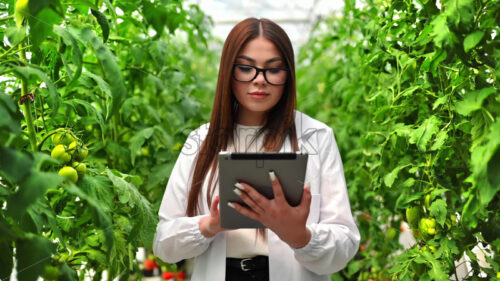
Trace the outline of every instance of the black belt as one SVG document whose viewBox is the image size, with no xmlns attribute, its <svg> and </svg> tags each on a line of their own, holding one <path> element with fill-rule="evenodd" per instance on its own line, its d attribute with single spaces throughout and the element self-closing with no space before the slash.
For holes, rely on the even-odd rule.
<svg viewBox="0 0 500 281">
<path fill-rule="evenodd" d="M 226 266 L 227 266 L 245 271 L 258 270 L 267 269 L 269 265 L 268 260 L 268 256 L 255 256 L 257 257 L 249 258 L 227 258 L 226 261 Z"/>
</svg>

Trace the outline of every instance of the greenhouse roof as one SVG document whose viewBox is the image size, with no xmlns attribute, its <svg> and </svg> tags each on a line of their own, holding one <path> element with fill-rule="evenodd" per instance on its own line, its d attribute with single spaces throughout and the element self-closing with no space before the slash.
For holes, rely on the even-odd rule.
<svg viewBox="0 0 500 281">
<path fill-rule="evenodd" d="M 248 17 L 267 18 L 277 22 L 280 26 L 284 28 L 291 40 L 295 50 L 308 40 L 311 29 L 318 20 L 327 14 L 341 10 L 344 4 L 343 0 L 318 0 L 304 1 L 278 0 L 270 1 L 258 0 L 252 1 L 238 0 L 234 1 L 226 0 L 197 0 L 190 3 L 197 3 L 205 13 L 212 17 L 214 24 L 213 34 L 218 37 L 224 40 L 234 25 L 240 21 Z"/>
</svg>

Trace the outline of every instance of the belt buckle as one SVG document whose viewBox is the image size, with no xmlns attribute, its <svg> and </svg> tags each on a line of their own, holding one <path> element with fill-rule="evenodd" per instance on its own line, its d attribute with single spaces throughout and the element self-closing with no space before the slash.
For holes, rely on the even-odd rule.
<svg viewBox="0 0 500 281">
<path fill-rule="evenodd" d="M 247 267 L 244 262 L 246 261 L 250 261 L 253 259 L 249 258 L 244 258 L 246 259 L 242 259 L 240 262 L 241 270 L 247 272 L 245 271 L 250 271 L 251 269 L 252 268 L 247 268 Z"/>
</svg>

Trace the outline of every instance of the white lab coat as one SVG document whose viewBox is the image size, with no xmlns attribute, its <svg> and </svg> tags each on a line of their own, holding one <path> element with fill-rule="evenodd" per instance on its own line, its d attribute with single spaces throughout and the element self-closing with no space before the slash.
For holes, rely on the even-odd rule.
<svg viewBox="0 0 500 281">
<path fill-rule="evenodd" d="M 270 281 L 322 281 L 330 280 L 330 274 L 341 270 L 356 253 L 359 245 L 360 235 L 352 216 L 345 181 L 341 159 L 332 129 L 323 123 L 295 110 L 295 122 L 300 151 L 309 153 L 306 175 L 306 181 L 311 183 L 312 200 L 307 225 L 312 234 L 310 242 L 302 248 L 295 249 L 283 242 L 271 230 L 267 230 L 269 253 L 269 261 Z M 174 263 L 183 259 L 194 258 L 192 281 L 203 281 L 208 280 L 225 281 L 225 269 L 226 247 L 225 232 L 221 232 L 211 238 L 207 238 L 202 235 L 198 225 L 200 218 L 209 214 L 209 206 L 206 201 L 207 179 L 202 190 L 201 205 L 202 215 L 191 217 L 185 217 L 188 195 L 194 169 L 194 160 L 208 131 L 208 123 L 191 132 L 175 164 L 166 188 L 159 212 L 159 222 L 153 245 L 154 254 L 166 262 Z M 292 152 L 290 141 L 288 136 L 280 152 Z M 218 185 L 214 193 L 218 195 Z"/>
</svg>

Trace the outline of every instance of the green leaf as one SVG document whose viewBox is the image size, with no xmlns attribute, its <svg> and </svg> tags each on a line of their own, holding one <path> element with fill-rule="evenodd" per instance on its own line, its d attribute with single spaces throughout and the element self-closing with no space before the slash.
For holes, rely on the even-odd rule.
<svg viewBox="0 0 500 281">
<path fill-rule="evenodd" d="M 88 82 L 87 79 L 89 80 L 92 79 L 103 93 L 107 95 L 108 97 L 112 98 L 112 95 L 110 86 L 104 79 L 97 75 L 91 72 L 83 72 L 80 80 L 85 80 L 83 81 Z"/>
<path fill-rule="evenodd" d="M 54 209 L 51 207 L 49 202 L 44 198 L 40 199 L 42 200 L 38 200 L 27 209 L 27 212 L 31 217 L 34 223 L 39 231 L 43 229 L 43 225 L 48 225 L 55 235 L 60 238 L 60 243 L 64 248 L 68 248 L 66 244 L 65 239 L 61 239 L 64 237 L 57 223 L 56 215 Z"/>
<path fill-rule="evenodd" d="M 53 116 L 56 114 L 59 107 L 59 95 L 55 86 L 47 75 L 40 69 L 29 66 L 15 66 L 13 70 L 20 77 L 29 81 L 32 76 L 36 76 L 42 80 L 46 85 L 48 89 L 49 96 L 48 97 L 48 103 L 52 111 L 51 116 Z"/>
<path fill-rule="evenodd" d="M 36 48 L 40 46 L 49 36 L 53 35 L 53 25 L 59 24 L 61 20 L 61 16 L 52 9 L 48 7 L 42 9 L 38 14 L 31 12 L 37 16 L 32 16 L 28 17 L 28 21 L 30 26 L 30 32 L 31 42 Z M 31 11 L 31 7 L 32 3 L 37 3 L 58 2 L 60 1 L 53 1 L 44 0 L 40 1 L 29 1 Z"/>
<path fill-rule="evenodd" d="M 450 95 L 445 95 L 443 96 L 442 96 L 437 99 L 436 100 L 433 104 L 432 109 L 434 110 L 440 105 L 445 104 L 449 96 Z"/>
<path fill-rule="evenodd" d="M 20 184 L 19 190 L 8 200 L 7 213 L 9 215 L 16 219 L 20 219 L 30 205 L 32 204 L 45 193 L 46 190 L 50 188 L 55 188 L 63 182 L 63 178 L 56 173 L 47 173 L 35 171 L 32 171 L 28 178 L 22 181 Z"/>
<path fill-rule="evenodd" d="M 108 120 L 119 111 L 120 107 L 127 95 L 127 90 L 125 86 L 121 71 L 118 65 L 116 58 L 112 53 L 95 34 L 90 28 L 85 28 L 82 31 L 82 36 L 88 40 L 104 71 L 104 74 L 110 86 L 112 97 L 106 116 L 106 120 Z"/>
<path fill-rule="evenodd" d="M 449 276 L 446 273 L 446 271 L 441 261 L 437 260 L 431 260 L 431 265 L 432 265 L 429 275 L 432 279 L 432 280 L 441 281 L 446 281 L 450 280 Z"/>
<path fill-rule="evenodd" d="M 153 134 L 156 128 L 150 127 L 141 130 L 131 138 L 129 142 L 130 142 L 129 149 L 130 147 L 130 153 L 132 165 L 136 164 L 135 163 L 135 158 L 137 154 L 146 140 L 150 138 Z"/>
<path fill-rule="evenodd" d="M 484 35 L 484 31 L 478 30 L 480 31 L 476 31 L 468 35 L 467 36 L 464 40 L 463 44 L 464 46 L 464 51 L 467 52 L 473 48 L 480 42 Z"/>
<path fill-rule="evenodd" d="M 482 206 L 487 206 L 494 197 L 497 192 L 500 191 L 500 167 L 499 163 L 500 155 L 500 119 L 497 119 L 497 121 L 491 125 L 487 138 L 488 141 L 485 145 L 474 148 L 471 155 L 471 164 L 474 177 L 478 187 L 478 192 L 479 200 Z"/>
<path fill-rule="evenodd" d="M 409 166 L 411 164 L 406 164 L 408 165 L 399 166 L 395 168 L 388 174 L 384 177 L 384 182 L 387 187 L 392 187 L 393 184 L 400 170 L 404 168 Z"/>
<path fill-rule="evenodd" d="M 478 221 L 476 216 L 475 215 L 478 211 L 480 206 L 479 202 L 475 196 L 470 196 L 464 207 L 462 211 L 462 220 L 461 218 L 462 223 L 465 227 L 467 229 L 471 230 L 476 229 Z"/>
<path fill-rule="evenodd" d="M 434 37 L 434 41 L 436 45 L 440 48 L 447 47 L 452 47 L 458 40 L 456 36 L 449 28 L 446 21 L 446 16 L 443 14 L 441 14 L 434 18 L 431 24 L 432 24 L 433 30 L 432 34 Z"/>
<path fill-rule="evenodd" d="M 165 181 L 170 174 L 173 168 L 174 164 L 171 160 L 170 162 L 156 166 L 151 169 L 151 172 L 148 177 L 147 188 L 151 188 L 155 186 L 163 181 Z"/>
<path fill-rule="evenodd" d="M 440 130 L 436 136 L 434 143 L 430 149 L 431 151 L 435 151 L 440 149 L 443 145 L 447 139 L 448 137 L 447 131 L 443 130 Z"/>
<path fill-rule="evenodd" d="M 17 280 L 30 281 L 34 281 L 44 273 L 45 267 L 51 260 L 51 254 L 55 252 L 56 245 L 44 237 L 28 235 L 26 239 L 21 239 L 16 241 L 16 254 L 17 264 L 16 268 L 17 274 Z"/>
<path fill-rule="evenodd" d="M 445 200 L 441 199 L 436 199 L 432 204 L 429 209 L 430 211 L 430 215 L 433 216 L 440 225 L 443 226 L 446 220 L 447 210 L 447 205 Z"/>
<path fill-rule="evenodd" d="M 154 63 L 157 65 L 158 69 L 160 69 L 164 66 L 165 62 L 166 59 L 168 55 L 167 52 L 168 47 L 166 42 L 160 41 L 155 41 L 150 44 L 148 50 L 152 58 Z"/>
<path fill-rule="evenodd" d="M 3 280 L 9 280 L 12 271 L 13 265 L 13 252 L 12 241 L 3 239 L 0 239 L 0 252 L 2 253 L 0 256 L 0 264 L 2 265 L 0 268 L 0 279 Z"/>
<path fill-rule="evenodd" d="M 97 10 L 93 9 L 91 9 L 91 13 L 93 14 L 101 28 L 103 37 L 103 41 L 105 44 L 109 36 L 109 31 L 110 29 L 108 20 L 104 14 Z"/>
<path fill-rule="evenodd" d="M 153 26 L 158 35 L 162 35 L 164 31 L 165 26 L 167 22 L 167 20 L 170 16 L 167 11 L 164 5 L 160 5 L 153 3 L 148 2 L 150 1 L 143 1 L 143 14 L 146 20 L 149 24 Z"/>
<path fill-rule="evenodd" d="M 489 195 L 485 195 L 484 203 L 488 202 L 492 199 L 494 195 L 500 188 L 500 146 L 498 146 L 496 150 L 489 160 L 488 164 L 487 165 L 487 174 L 488 180 L 492 188 L 492 191 L 488 192 Z M 494 194 L 489 194 L 492 193 Z"/>
<path fill-rule="evenodd" d="M 113 247 L 114 240 L 113 229 L 113 225 L 110 217 L 103 207 L 99 201 L 90 196 L 81 189 L 74 185 L 66 185 L 65 188 L 69 193 L 75 195 L 84 200 L 88 203 L 92 210 L 94 216 L 95 224 L 100 227 L 104 234 L 105 239 L 106 243 L 106 247 L 109 254 Z"/>
<path fill-rule="evenodd" d="M 460 114 L 466 116 L 470 116 L 472 112 L 473 112 L 482 108 L 483 101 L 492 94 L 496 93 L 496 89 L 493 87 L 489 87 L 478 90 L 473 91 L 466 94 L 463 101 L 456 103 L 456 111 Z"/>
<path fill-rule="evenodd" d="M 74 281 L 79 280 L 78 277 L 77 272 L 67 264 L 60 264 L 59 267 L 59 276 L 58 280 L 63 281 Z"/>
<path fill-rule="evenodd" d="M 404 192 L 400 194 L 396 202 L 396 208 L 399 209 L 403 209 L 408 207 L 411 202 L 421 199 L 424 195 L 425 197 L 425 192 L 412 193 L 410 194 L 406 192 Z"/>
<path fill-rule="evenodd" d="M 149 248 L 151 245 L 157 222 L 156 218 L 157 216 L 152 211 L 150 202 L 138 191 L 135 185 L 123 179 L 128 176 L 115 170 L 106 169 L 106 173 L 117 189 L 120 202 L 125 203 L 133 208 L 134 208 L 134 216 L 138 216 L 134 221 L 135 225 L 132 227 L 137 231 L 133 235 L 138 235 L 142 242 L 146 244 Z"/>
<path fill-rule="evenodd" d="M 361 265 L 359 261 L 353 261 L 349 263 L 347 267 L 347 277 L 350 277 L 354 275 L 355 274 L 360 271 L 361 267 Z"/>
<path fill-rule="evenodd" d="M 449 0 L 445 2 L 446 10 L 447 21 L 453 25 L 457 29 L 468 29 L 472 26 L 475 14 L 473 13 L 475 12 L 474 1 L 472 0 Z"/>
<path fill-rule="evenodd" d="M 26 29 L 24 26 L 20 28 L 14 27 L 8 27 L 5 32 L 5 36 L 6 35 L 8 40 L 12 47 L 13 47 L 19 44 L 26 36 Z"/>
<path fill-rule="evenodd" d="M 0 175 L 1 175 L 9 180 L 14 183 L 19 183 L 30 174 L 30 169 L 33 164 L 33 160 L 27 155 L 9 148 L 0 147 L 0 159 L 3 159 L 0 162 Z"/>
<path fill-rule="evenodd" d="M 104 119 L 103 118 L 100 111 L 89 103 L 87 101 L 79 99 L 71 99 L 63 102 L 65 104 L 67 104 L 71 106 L 76 109 L 77 106 L 79 105 L 84 107 L 88 115 L 90 115 L 94 117 L 98 124 L 102 131 L 106 130 L 105 129 Z"/>
<path fill-rule="evenodd" d="M 438 132 L 439 128 L 438 129 L 439 120 L 436 116 L 431 116 L 422 122 L 422 123 L 417 129 L 412 132 L 410 139 L 410 143 L 416 143 L 420 151 L 427 151 L 426 146 L 429 141 L 432 137 L 432 136 Z"/>
<path fill-rule="evenodd" d="M 63 40 L 66 45 L 72 45 L 72 56 L 73 62 L 76 66 L 76 71 L 73 75 L 71 69 L 66 65 L 69 76 L 70 74 L 71 80 L 70 85 L 76 82 L 80 76 L 82 72 L 82 63 L 83 59 L 81 50 L 76 40 L 71 33 L 67 30 L 63 28 L 58 26 L 54 26 L 54 32 L 60 36 Z M 64 57 L 64 54 L 61 55 Z"/>
<path fill-rule="evenodd" d="M 439 196 L 448 191 L 450 190 L 446 188 L 442 188 L 440 189 L 436 189 L 431 191 L 430 196 L 431 200 L 435 198 L 437 196 Z"/>
</svg>

